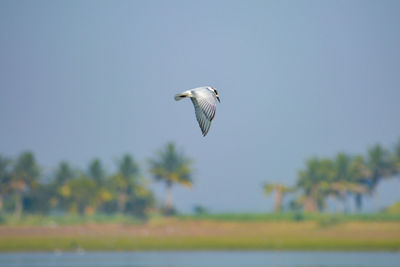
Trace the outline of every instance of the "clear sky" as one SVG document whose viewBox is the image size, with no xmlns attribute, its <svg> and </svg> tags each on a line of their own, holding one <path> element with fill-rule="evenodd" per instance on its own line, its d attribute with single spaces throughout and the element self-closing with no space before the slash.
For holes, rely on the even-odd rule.
<svg viewBox="0 0 400 267">
<path fill-rule="evenodd" d="M 334 156 L 337 152 L 364 153 L 368 147 L 378 142 L 389 147 L 400 137 L 399 111 L 400 89 L 400 1 L 134 1 L 1 1 L 0 5 L 0 120 L 1 126 L 0 153 L 13 157 L 27 149 L 33 150 L 46 171 L 51 171 L 62 159 L 84 168 L 93 157 L 101 158 L 109 170 L 113 170 L 115 159 L 128 151 L 142 164 L 145 175 L 146 160 L 168 141 L 175 141 L 195 162 L 195 185 L 193 189 L 175 188 L 175 203 L 180 210 L 190 211 L 195 204 L 201 204 L 213 211 L 269 211 L 274 199 L 263 196 L 261 184 L 268 181 L 294 184 L 298 170 L 304 166 L 304 161 L 311 156 Z M 174 93 L 204 85 L 211 85 L 219 90 L 221 99 L 210 132 L 203 138 L 190 101 L 174 102 Z M 382 206 L 399 200 L 400 179 L 392 179 L 379 187 L 377 204 Z M 161 197 L 163 193 L 162 185 L 153 185 L 155 192 Z M 369 200 L 367 208 L 373 206 Z"/>
</svg>

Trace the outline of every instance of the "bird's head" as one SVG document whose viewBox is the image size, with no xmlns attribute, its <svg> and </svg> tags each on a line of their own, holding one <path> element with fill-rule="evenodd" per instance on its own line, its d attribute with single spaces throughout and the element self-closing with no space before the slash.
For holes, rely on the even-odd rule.
<svg viewBox="0 0 400 267">
<path fill-rule="evenodd" d="M 211 87 L 210 89 L 214 92 L 218 101 L 219 103 L 220 101 L 220 100 L 218 92 L 216 89 Z"/>
</svg>

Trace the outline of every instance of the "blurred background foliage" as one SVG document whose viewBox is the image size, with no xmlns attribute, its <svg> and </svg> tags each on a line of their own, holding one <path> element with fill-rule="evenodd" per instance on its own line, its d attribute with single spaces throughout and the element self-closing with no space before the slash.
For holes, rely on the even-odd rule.
<svg viewBox="0 0 400 267">
<path fill-rule="evenodd" d="M 54 216 L 65 215 L 80 215 L 93 216 L 97 214 L 120 215 L 131 215 L 141 219 L 146 218 L 152 211 L 156 210 L 156 204 L 154 196 L 148 186 L 150 179 L 144 176 L 142 170 L 136 160 L 129 154 L 123 155 L 116 163 L 116 172 L 108 173 L 100 159 L 95 158 L 88 165 L 87 170 L 81 170 L 70 165 L 67 161 L 63 161 L 49 174 L 45 174 L 31 151 L 24 151 L 17 158 L 13 159 L 0 155 L 0 214 L 11 214 L 17 221 L 24 214 L 38 214 Z M 177 150 L 174 143 L 168 143 L 165 148 L 161 150 L 155 159 L 150 159 L 150 173 L 154 176 L 155 181 L 165 182 L 169 189 L 175 184 L 191 185 L 191 164 L 189 159 L 181 152 Z M 167 202 L 160 209 L 172 210 L 172 196 L 168 196 Z"/>
<path fill-rule="evenodd" d="M 45 173 L 32 152 L 28 151 L 22 152 L 16 159 L 0 155 L 0 223 L 7 217 L 16 222 L 22 217 L 39 216 L 66 217 L 73 221 L 83 215 L 100 221 L 110 215 L 118 221 L 141 219 L 145 219 L 154 214 L 173 215 L 177 213 L 173 205 L 172 190 L 173 185 L 193 186 L 192 160 L 176 147 L 171 141 L 158 151 L 148 162 L 147 166 L 140 166 L 133 156 L 126 154 L 115 162 L 115 172 L 108 172 L 100 159 L 96 158 L 90 161 L 86 170 L 76 168 L 66 161 L 60 162 L 58 166 L 49 173 Z M 266 195 L 275 194 L 275 212 L 282 215 L 235 215 L 229 214 L 211 215 L 206 207 L 199 205 L 194 206 L 194 216 L 212 219 L 244 219 L 241 217 L 256 219 L 276 219 L 283 218 L 294 220 L 312 218 L 311 214 L 327 211 L 327 199 L 334 200 L 340 213 L 348 213 L 347 205 L 350 201 L 354 202 L 358 212 L 362 211 L 364 197 L 373 196 L 377 186 L 382 180 L 398 177 L 400 173 L 400 140 L 392 148 L 385 148 L 378 144 L 369 148 L 365 155 L 350 155 L 340 152 L 333 158 L 323 158 L 313 157 L 306 161 L 305 167 L 298 172 L 296 183 L 291 186 L 271 181 L 264 184 L 263 188 Z M 159 205 L 149 187 L 149 182 L 159 182 L 164 184 L 166 189 L 165 201 Z M 390 218 L 400 213 L 399 202 L 383 210 Z M 364 219 L 369 219 L 366 214 Z"/>
<path fill-rule="evenodd" d="M 295 186 L 289 186 L 278 183 L 268 182 L 263 185 L 265 194 L 268 195 L 275 191 L 275 211 L 278 212 L 282 210 L 283 201 L 284 197 L 291 195 L 291 200 L 286 208 L 289 210 L 303 210 L 306 212 L 321 212 L 328 211 L 327 199 L 333 199 L 336 203 L 336 210 L 345 213 L 349 212 L 348 206 L 349 201 L 353 201 L 358 212 L 362 212 L 363 200 L 366 196 L 373 197 L 379 183 L 384 180 L 399 177 L 400 171 L 400 140 L 391 148 L 387 149 L 378 144 L 370 147 L 365 155 L 350 155 L 343 153 L 339 153 L 333 158 L 323 158 L 313 157 L 306 161 L 305 167 L 299 171 Z M 395 210 L 395 208 L 389 208 L 386 210 Z"/>
</svg>

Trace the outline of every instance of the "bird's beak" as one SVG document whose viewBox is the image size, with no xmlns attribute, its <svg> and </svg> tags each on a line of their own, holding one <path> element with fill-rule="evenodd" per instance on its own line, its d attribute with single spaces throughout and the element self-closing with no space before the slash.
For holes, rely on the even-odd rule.
<svg viewBox="0 0 400 267">
<path fill-rule="evenodd" d="M 220 103 L 220 99 L 219 96 L 216 96 L 217 99 Z"/>
</svg>

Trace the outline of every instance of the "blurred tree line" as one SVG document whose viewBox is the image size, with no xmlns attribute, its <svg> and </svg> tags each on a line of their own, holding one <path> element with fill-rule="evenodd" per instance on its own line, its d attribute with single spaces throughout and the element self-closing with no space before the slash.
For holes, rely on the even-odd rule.
<svg viewBox="0 0 400 267">
<path fill-rule="evenodd" d="M 28 151 L 21 153 L 15 160 L 0 155 L 0 213 L 12 213 L 19 218 L 23 213 L 60 214 L 70 213 L 74 214 L 89 215 L 96 213 L 115 214 L 129 214 L 139 217 L 145 217 L 156 208 L 154 196 L 148 186 L 149 180 L 145 178 L 138 164 L 131 155 L 127 154 L 120 159 L 116 161 L 116 171 L 112 173 L 107 172 L 101 160 L 96 158 L 89 163 L 87 169 L 83 170 L 72 167 L 68 162 L 63 161 L 49 174 L 44 173 L 32 152 Z M 166 203 L 162 210 L 171 213 L 173 212 L 171 189 L 174 184 L 182 184 L 188 186 L 192 185 L 191 170 L 191 161 L 181 152 L 177 150 L 174 143 L 169 143 L 154 156 L 156 157 L 149 160 L 149 173 L 153 175 L 155 180 L 165 183 L 168 195 Z"/>
<path fill-rule="evenodd" d="M 192 186 L 192 161 L 182 152 L 177 149 L 174 143 L 168 143 L 153 156 L 148 162 L 148 172 L 154 181 L 164 183 L 166 193 L 164 205 L 156 208 L 156 202 L 153 194 L 149 187 L 150 180 L 144 176 L 141 168 L 131 155 L 127 154 L 116 161 L 116 170 L 111 173 L 107 172 L 101 160 L 96 158 L 89 163 L 86 170 L 77 169 L 64 160 L 50 173 L 45 174 L 36 159 L 33 153 L 28 151 L 21 153 L 17 158 L 13 159 L 0 155 L 0 213 L 12 213 L 18 218 L 24 213 L 57 214 L 70 213 L 74 214 L 89 215 L 97 213 L 110 214 L 128 214 L 138 217 L 146 218 L 152 211 L 158 210 L 167 215 L 175 213 L 172 198 L 172 186 L 178 184 L 188 187 Z M 292 210 L 302 210 L 309 212 L 326 211 L 326 203 L 328 198 L 334 198 L 344 208 L 346 203 L 350 200 L 354 201 L 356 208 L 361 210 L 364 197 L 373 195 L 380 181 L 394 177 L 400 173 L 400 140 L 391 149 L 387 149 L 378 144 L 367 150 L 366 156 L 358 155 L 354 156 L 339 152 L 334 158 L 321 158 L 315 157 L 308 160 L 304 169 L 299 171 L 295 186 L 287 186 L 280 183 L 267 183 L 263 185 L 266 195 L 275 192 L 275 211 L 282 211 L 284 196 L 293 195 L 288 207 Z"/>
<path fill-rule="evenodd" d="M 264 192 L 268 195 L 275 191 L 275 211 L 278 212 L 282 210 L 283 200 L 285 196 L 292 195 L 292 200 L 289 204 L 288 208 L 292 210 L 303 210 L 307 212 L 318 212 L 326 210 L 327 206 L 327 198 L 333 198 L 342 207 L 341 211 L 346 212 L 346 203 L 350 200 L 354 201 L 356 209 L 361 212 L 364 197 L 369 196 L 373 196 L 378 185 L 382 180 L 392 178 L 400 174 L 400 139 L 391 149 L 387 149 L 378 144 L 370 147 L 365 155 L 358 155 L 354 156 L 343 153 L 339 153 L 333 158 L 322 158 L 314 157 L 308 160 L 304 169 L 299 171 L 295 186 L 286 186 L 280 183 L 267 183 L 263 185 Z"/>
</svg>

